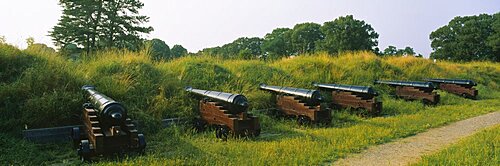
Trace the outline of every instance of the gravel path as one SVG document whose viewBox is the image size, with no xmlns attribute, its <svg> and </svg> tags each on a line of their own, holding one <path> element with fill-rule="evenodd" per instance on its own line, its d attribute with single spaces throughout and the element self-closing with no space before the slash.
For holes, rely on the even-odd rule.
<svg viewBox="0 0 500 166">
<path fill-rule="evenodd" d="M 472 135 L 480 130 L 500 123 L 500 111 L 495 112 L 468 119 L 453 123 L 449 125 L 437 128 L 431 129 L 425 132 L 409 137 L 398 140 L 397 141 L 369 148 L 359 154 L 355 154 L 339 160 L 333 163 L 333 165 L 358 165 L 362 166 L 377 165 L 406 165 L 418 162 L 421 156 L 427 154 L 440 150 L 456 142 L 462 138 Z"/>
</svg>

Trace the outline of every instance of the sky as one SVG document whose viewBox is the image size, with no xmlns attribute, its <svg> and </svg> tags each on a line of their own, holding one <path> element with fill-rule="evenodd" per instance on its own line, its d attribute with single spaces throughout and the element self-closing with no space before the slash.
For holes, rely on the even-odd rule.
<svg viewBox="0 0 500 166">
<path fill-rule="evenodd" d="M 262 37 L 276 28 L 281 27 L 293 28 L 294 24 L 308 22 L 323 23 L 345 15 L 353 15 L 355 19 L 362 20 L 371 25 L 379 35 L 379 46 L 382 50 L 391 45 L 401 48 L 412 46 L 416 52 L 428 57 L 431 51 L 429 36 L 431 32 L 445 25 L 452 19 L 457 16 L 477 15 L 483 13 L 491 14 L 500 12 L 500 0 L 379 0 L 375 1 L 359 0 L 222 0 L 141 0 L 145 5 L 140 14 L 150 16 L 150 22 L 146 24 L 156 29 L 151 33 L 143 36 L 149 39 L 156 38 L 162 39 L 171 47 L 175 44 L 180 44 L 191 52 L 196 52 L 204 48 L 219 46 L 231 42 L 240 37 Z M 51 38 L 47 36 L 49 31 L 57 24 L 62 12 L 57 0 L 0 0 L 0 36 L 4 36 L 8 42 L 21 48 L 26 48 L 26 38 L 34 37 L 36 43 L 43 43 L 53 47 Z"/>
</svg>

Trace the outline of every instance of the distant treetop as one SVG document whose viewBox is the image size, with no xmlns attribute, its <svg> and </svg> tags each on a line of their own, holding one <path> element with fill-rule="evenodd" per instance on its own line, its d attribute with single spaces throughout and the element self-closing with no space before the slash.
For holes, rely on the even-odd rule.
<svg viewBox="0 0 500 166">
<path fill-rule="evenodd" d="M 59 3 L 63 9 L 63 13 L 57 25 L 49 32 L 56 46 L 63 48 L 69 44 L 73 44 L 83 48 L 88 53 L 94 50 L 105 48 L 125 48 L 133 50 L 139 49 L 143 40 L 141 35 L 153 31 L 153 27 L 145 27 L 140 25 L 149 21 L 149 17 L 141 15 L 139 15 L 139 10 L 145 5 L 138 0 L 60 0 Z"/>
<path fill-rule="evenodd" d="M 429 57 L 436 59 L 442 59 L 458 61 L 489 60 L 500 62 L 500 12 L 493 15 L 483 14 L 472 16 L 458 16 L 453 19 L 446 25 L 434 31 L 430 34 L 431 46 L 433 51 Z"/>
</svg>

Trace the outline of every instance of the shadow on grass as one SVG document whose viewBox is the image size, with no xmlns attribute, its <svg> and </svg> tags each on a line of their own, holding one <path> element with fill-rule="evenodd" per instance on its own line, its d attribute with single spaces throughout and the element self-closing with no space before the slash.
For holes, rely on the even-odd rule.
<svg viewBox="0 0 500 166">
<path fill-rule="evenodd" d="M 152 136 L 148 142 L 147 153 L 158 155 L 154 157 L 159 157 L 169 159 L 176 159 L 180 158 L 187 159 L 193 159 L 199 156 L 203 156 L 210 155 L 193 145 L 190 141 L 193 137 L 197 137 L 193 130 L 186 130 L 186 127 L 180 126 L 174 126 L 161 130 L 160 132 Z M 200 134 L 205 136 L 205 134 L 201 133 Z"/>
</svg>

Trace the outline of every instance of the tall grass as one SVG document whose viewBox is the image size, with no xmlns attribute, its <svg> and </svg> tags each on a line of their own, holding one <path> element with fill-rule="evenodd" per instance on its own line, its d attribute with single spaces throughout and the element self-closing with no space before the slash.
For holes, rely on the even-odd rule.
<svg viewBox="0 0 500 166">
<path fill-rule="evenodd" d="M 116 50 L 104 51 L 92 56 L 83 56 L 76 60 L 70 60 L 49 52 L 40 53 L 32 50 L 20 50 L 8 45 L 0 45 L 0 127 L 3 132 L 19 137 L 18 133 L 25 125 L 29 128 L 51 127 L 79 123 L 78 117 L 83 99 L 80 87 L 86 84 L 95 85 L 99 91 L 125 104 L 132 118 L 139 120 L 142 131 L 146 131 L 148 142 L 148 155 L 140 157 L 130 157 L 119 164 L 167 163 L 180 164 L 256 164 L 315 164 L 334 160 L 372 145 L 383 143 L 393 139 L 408 136 L 436 126 L 500 109 L 500 64 L 490 62 L 473 62 L 469 63 L 433 62 L 429 60 L 411 57 L 379 57 L 369 52 L 348 53 L 334 57 L 324 53 L 266 62 L 255 60 L 227 60 L 210 56 L 185 57 L 166 62 L 151 61 L 146 50 L 135 52 Z M 358 117 L 346 110 L 335 111 L 332 125 L 321 127 L 298 127 L 293 120 L 272 118 L 256 110 L 273 106 L 268 100 L 271 94 L 258 90 L 258 83 L 307 88 L 312 88 L 311 82 L 371 85 L 374 79 L 419 80 L 428 77 L 463 78 L 473 79 L 478 82 L 479 100 L 474 102 L 441 91 L 442 101 L 435 107 L 427 107 L 418 102 L 408 102 L 391 98 L 388 94 L 393 90 L 385 86 L 376 86 L 384 105 L 381 117 L 369 118 Z M 214 139 L 211 133 L 193 134 L 185 125 L 161 130 L 160 119 L 171 117 L 193 118 L 196 114 L 196 100 L 184 92 L 183 88 L 188 85 L 196 88 L 245 94 L 251 103 L 251 110 L 260 117 L 264 133 L 256 139 L 234 139 L 227 142 L 220 142 Z M 22 151 L 12 150 L 23 163 L 33 163 L 28 160 L 24 160 Z M 111 160 L 109 164 L 116 162 Z"/>
</svg>

